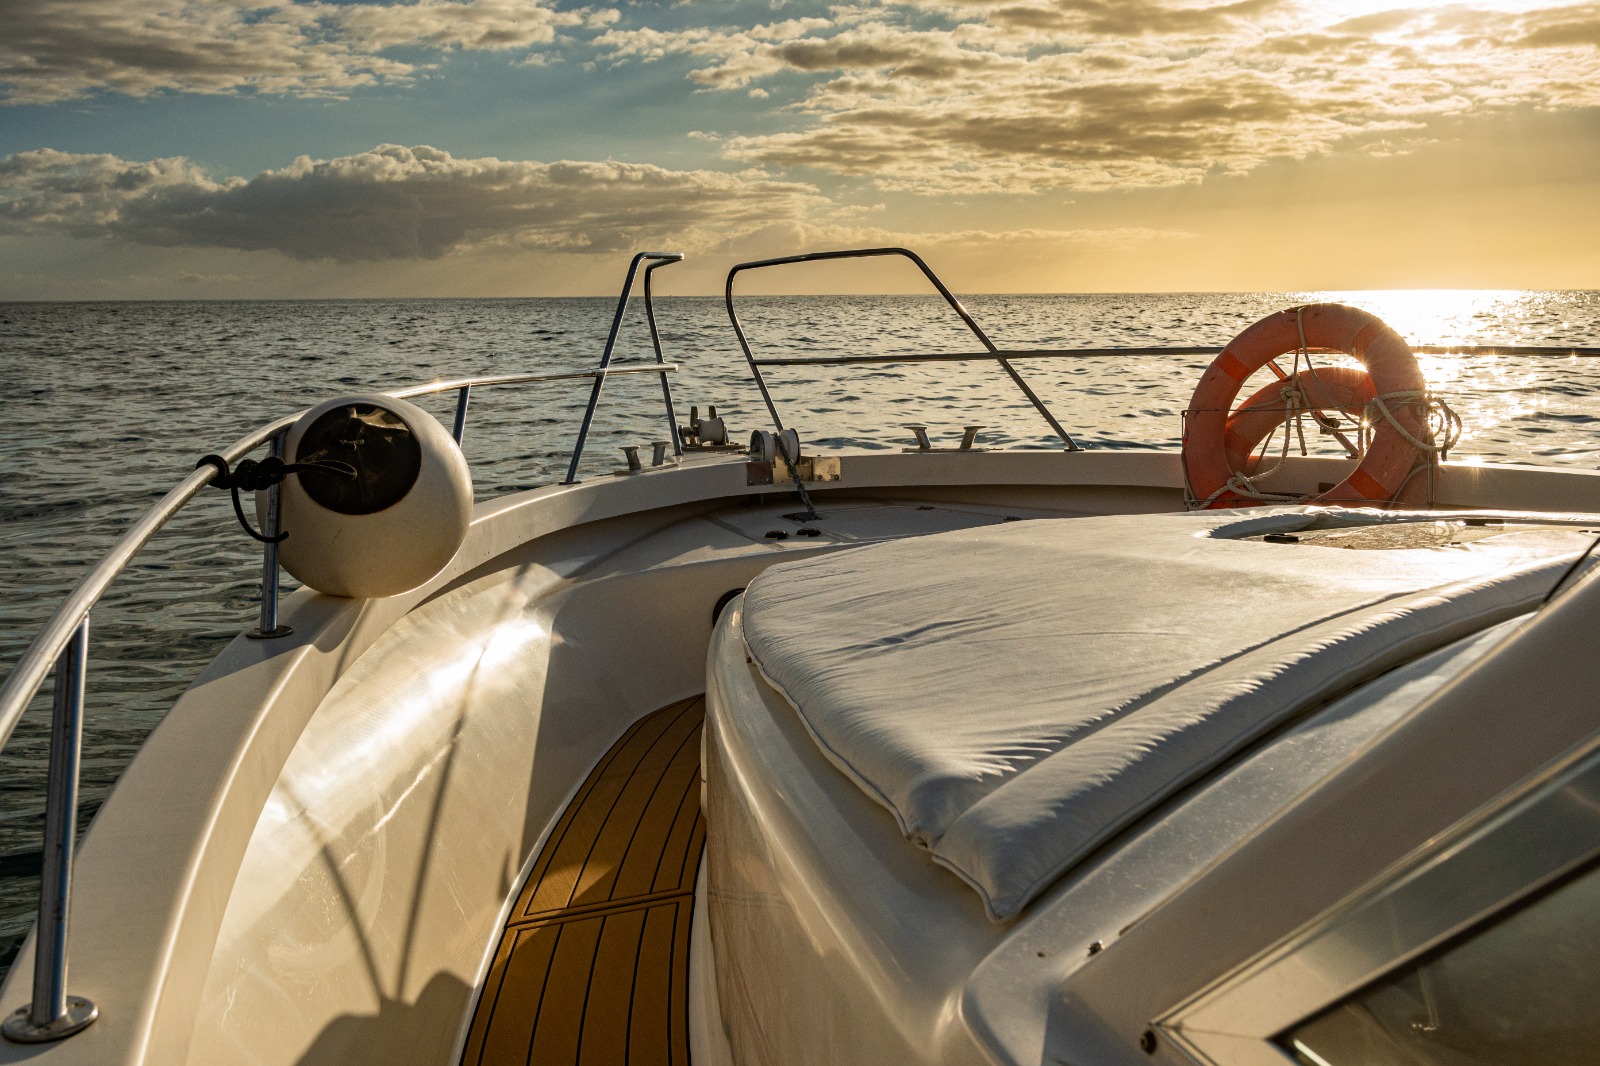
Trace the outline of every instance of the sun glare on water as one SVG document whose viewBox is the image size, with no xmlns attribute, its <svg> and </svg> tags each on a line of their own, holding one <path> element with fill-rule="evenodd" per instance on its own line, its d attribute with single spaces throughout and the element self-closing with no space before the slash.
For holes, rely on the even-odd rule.
<svg viewBox="0 0 1600 1066">
<path fill-rule="evenodd" d="M 1371 290 L 1313 293 L 1314 299 L 1348 304 L 1376 314 L 1412 345 L 1481 344 L 1510 339 L 1488 336 L 1495 323 L 1512 317 L 1535 293 L 1518 290 L 1415 289 L 1411 290 Z"/>
<path fill-rule="evenodd" d="M 1548 442 L 1537 455 L 1571 462 L 1596 453 L 1586 403 L 1573 387 L 1587 376 L 1589 361 L 1545 355 L 1447 351 L 1417 354 L 1417 361 L 1430 390 L 1447 401 L 1462 418 L 1465 430 L 1457 458 L 1470 460 L 1475 453 L 1498 457 L 1508 438 L 1537 432 Z M 1552 293 L 1522 290 L 1418 290 L 1330 291 L 1304 294 L 1308 300 L 1344 303 L 1367 310 L 1386 322 L 1413 346 L 1547 345 L 1570 330 L 1569 315 Z M 1535 324 L 1543 328 L 1533 333 L 1528 327 Z"/>
</svg>

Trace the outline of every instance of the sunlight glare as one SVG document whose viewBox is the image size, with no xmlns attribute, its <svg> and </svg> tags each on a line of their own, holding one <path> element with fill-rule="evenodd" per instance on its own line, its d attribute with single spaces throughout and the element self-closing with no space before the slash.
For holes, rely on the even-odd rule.
<svg viewBox="0 0 1600 1066">
<path fill-rule="evenodd" d="M 1481 336 L 1484 324 L 1502 317 L 1528 294 L 1519 290 L 1416 289 L 1412 290 L 1371 290 L 1316 293 L 1315 299 L 1349 304 L 1376 314 L 1412 345 L 1475 344 L 1486 343 Z"/>
<path fill-rule="evenodd" d="M 1576 454 L 1587 450 L 1583 403 L 1551 390 L 1546 373 L 1550 364 L 1537 357 L 1520 357 L 1494 352 L 1443 351 L 1416 354 L 1418 365 L 1432 393 L 1446 400 L 1463 420 L 1465 432 L 1459 450 L 1449 457 L 1469 462 L 1480 449 L 1497 456 L 1507 438 L 1536 432 L 1546 444 L 1538 454 Z M 1345 303 L 1373 313 L 1396 330 L 1412 347 L 1485 346 L 1547 343 L 1566 328 L 1567 311 L 1547 293 L 1521 290 L 1427 290 L 1324 291 L 1294 294 L 1297 301 Z M 1318 355 L 1316 365 L 1355 365 L 1355 360 L 1340 355 Z M 1569 356 L 1561 364 L 1569 366 L 1579 361 Z M 1259 386 L 1265 378 L 1252 378 L 1252 386 Z M 1287 371 L 1289 359 L 1279 360 Z"/>
<path fill-rule="evenodd" d="M 1330 23 L 1391 12 L 1396 13 L 1448 8 L 1509 13 L 1522 13 L 1552 6 L 1541 0 L 1471 0 L 1465 4 L 1457 0 L 1353 0 L 1308 0 L 1301 6 L 1308 14 Z"/>
</svg>

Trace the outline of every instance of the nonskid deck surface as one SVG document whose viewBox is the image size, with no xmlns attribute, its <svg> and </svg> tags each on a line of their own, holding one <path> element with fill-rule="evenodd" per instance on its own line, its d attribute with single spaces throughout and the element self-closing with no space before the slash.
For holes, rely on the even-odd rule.
<svg viewBox="0 0 1600 1066">
<path fill-rule="evenodd" d="M 706 833 L 699 800 L 700 737 L 704 713 L 704 697 L 694 697 L 650 714 L 631 727 L 591 773 L 552 832 L 510 914 L 471 1027 L 463 1058 L 464 1066 L 510 1064 L 688 1064 L 688 956 L 694 888 Z"/>
</svg>

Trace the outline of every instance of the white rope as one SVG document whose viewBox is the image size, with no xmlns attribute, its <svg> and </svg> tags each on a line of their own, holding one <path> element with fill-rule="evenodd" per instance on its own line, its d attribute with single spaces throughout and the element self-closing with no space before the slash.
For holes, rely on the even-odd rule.
<svg viewBox="0 0 1600 1066">
<path fill-rule="evenodd" d="M 1377 422 L 1370 414 L 1374 409 L 1408 443 L 1422 453 L 1447 458 L 1448 452 L 1459 440 L 1462 430 L 1462 419 L 1445 401 L 1426 390 L 1404 390 L 1376 396 L 1368 405 L 1368 422 Z M 1396 418 L 1390 404 L 1420 404 L 1424 409 L 1421 417 L 1431 439 L 1425 441 L 1417 438 Z"/>
<path fill-rule="evenodd" d="M 1297 373 L 1290 377 L 1281 395 L 1284 406 L 1284 439 L 1281 453 L 1271 467 L 1249 475 L 1236 471 L 1227 482 L 1203 501 L 1199 501 L 1199 509 L 1208 508 L 1225 494 L 1231 492 L 1236 495 L 1264 502 L 1302 502 L 1308 496 L 1267 493 L 1255 488 L 1252 478 L 1265 478 L 1275 472 L 1287 458 L 1290 445 L 1289 423 L 1292 419 L 1298 427 L 1304 396 Z M 1301 437 L 1301 453 L 1307 455 L 1302 432 Z M 1197 501 L 1191 498 L 1188 502 L 1192 508 Z"/>
<path fill-rule="evenodd" d="M 1296 494 L 1292 495 L 1266 493 L 1256 490 L 1251 483 L 1251 478 L 1242 473 L 1235 473 L 1225 484 L 1204 500 L 1190 500 L 1191 509 L 1205 509 L 1229 492 L 1245 497 L 1265 502 L 1283 502 L 1290 503 L 1303 502 L 1309 496 Z"/>
<path fill-rule="evenodd" d="M 1361 427 L 1362 453 L 1368 447 L 1378 419 L 1372 417 L 1373 409 L 1421 454 L 1444 457 L 1459 440 L 1462 429 L 1461 417 L 1442 399 L 1424 390 L 1403 390 L 1376 396 L 1368 405 L 1368 414 Z M 1297 503 L 1313 497 L 1308 494 L 1269 493 L 1256 488 L 1254 480 L 1270 477 L 1287 460 L 1291 443 L 1289 424 L 1292 419 L 1298 435 L 1301 455 L 1308 455 L 1301 416 L 1314 410 L 1308 402 L 1297 372 L 1282 392 L 1285 416 L 1282 427 L 1284 438 L 1280 453 L 1270 467 L 1257 470 L 1254 474 L 1234 473 L 1227 482 L 1201 501 L 1186 489 L 1187 503 L 1191 508 L 1206 509 L 1228 493 L 1266 503 Z M 1423 416 L 1430 440 L 1420 440 L 1398 421 L 1390 405 L 1421 404 L 1425 407 Z M 1422 468 L 1412 470 L 1395 494 L 1395 500 Z"/>
<path fill-rule="evenodd" d="M 1266 469 L 1258 469 L 1252 476 L 1236 471 L 1227 482 L 1203 501 L 1197 500 L 1186 488 L 1187 506 L 1204 509 L 1228 493 L 1264 502 L 1301 502 L 1310 497 L 1303 494 L 1279 494 L 1263 492 L 1255 488 L 1252 479 L 1269 477 L 1287 460 L 1291 443 L 1291 422 L 1298 435 L 1301 456 L 1309 454 L 1303 431 L 1302 415 L 1310 410 L 1300 376 L 1300 361 L 1301 353 L 1297 352 L 1292 372 L 1285 380 L 1285 385 L 1280 395 L 1283 406 L 1284 416 L 1281 426 L 1284 436 L 1282 448 L 1276 462 Z M 1272 437 L 1270 433 L 1263 445 L 1269 445 Z M 1302 349 L 1304 343 L 1302 326 Z"/>
<path fill-rule="evenodd" d="M 1286 412 L 1286 426 L 1291 418 L 1298 441 L 1300 454 L 1304 456 L 1309 454 L 1305 438 L 1303 416 L 1311 412 L 1309 404 L 1301 403 Z M 1288 435 L 1286 430 L 1285 437 L 1285 458 L 1287 453 Z"/>
<path fill-rule="evenodd" d="M 1376 423 L 1373 410 L 1421 454 L 1445 458 L 1459 440 L 1462 430 L 1462 418 L 1442 399 L 1425 390 L 1406 390 L 1379 395 L 1369 402 L 1365 415 L 1358 424 L 1358 445 L 1353 446 L 1333 421 L 1325 421 L 1320 409 L 1313 405 L 1301 381 L 1301 360 L 1305 360 L 1306 374 L 1315 373 L 1306 337 L 1302 305 L 1295 308 L 1299 345 L 1281 397 L 1284 411 L 1282 448 L 1273 466 L 1250 475 L 1236 471 L 1225 484 L 1201 501 L 1191 492 L 1185 468 L 1185 494 L 1188 507 L 1206 509 L 1228 493 L 1262 502 L 1291 503 L 1313 498 L 1308 494 L 1286 494 L 1263 492 L 1254 487 L 1254 479 L 1270 477 L 1287 460 L 1294 433 L 1302 456 L 1309 454 L 1304 434 L 1303 415 L 1310 413 L 1324 431 L 1337 437 L 1352 458 L 1365 454 L 1374 439 Z M 1420 440 L 1398 421 L 1390 404 L 1420 403 L 1424 408 L 1422 419 L 1430 440 Z M 1414 468 L 1395 495 L 1395 499 L 1418 471 Z M 1270 446 L 1270 433 L 1259 455 L 1264 458 Z"/>
</svg>

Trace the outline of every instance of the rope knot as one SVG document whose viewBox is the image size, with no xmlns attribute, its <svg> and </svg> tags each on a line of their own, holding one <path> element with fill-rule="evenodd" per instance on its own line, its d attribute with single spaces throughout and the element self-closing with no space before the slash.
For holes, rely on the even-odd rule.
<svg viewBox="0 0 1600 1066">
<path fill-rule="evenodd" d="M 274 455 L 262 460 L 243 459 L 232 470 L 223 455 L 209 454 L 197 461 L 195 469 L 211 465 L 216 471 L 209 483 L 213 487 L 231 492 L 233 508 L 240 525 L 249 536 L 262 543 L 280 543 L 288 537 L 287 531 L 270 537 L 258 532 L 246 518 L 240 498 L 240 491 L 262 491 L 280 483 L 293 473 L 308 470 L 317 470 L 349 479 L 357 478 L 357 469 L 344 462 L 324 460 L 289 464 Z"/>
</svg>

